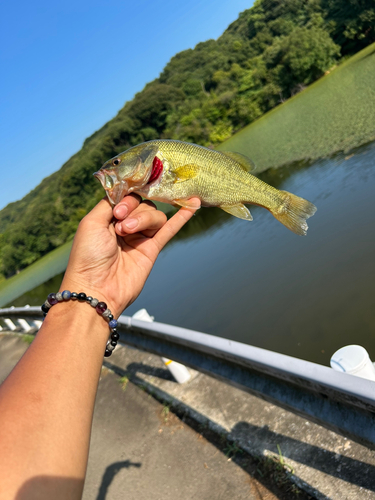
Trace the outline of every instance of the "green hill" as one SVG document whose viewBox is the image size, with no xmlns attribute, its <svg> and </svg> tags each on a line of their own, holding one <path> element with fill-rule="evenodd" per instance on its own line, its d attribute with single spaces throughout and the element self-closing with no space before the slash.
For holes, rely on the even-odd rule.
<svg viewBox="0 0 375 500">
<path fill-rule="evenodd" d="M 375 41 L 375 11 L 373 0 L 353 0 L 349 3 L 343 0 L 258 0 L 251 9 L 244 11 L 219 39 L 200 43 L 195 48 L 181 52 L 171 59 L 158 78 L 149 84 L 119 111 L 118 115 L 85 141 L 81 150 L 66 162 L 59 171 L 48 177 L 22 200 L 10 204 L 0 212 L 0 272 L 9 277 L 68 240 L 73 236 L 79 221 L 103 194 L 101 188 L 91 175 L 109 158 L 135 144 L 159 137 L 175 138 L 215 147 L 252 122 L 302 90 L 320 77 L 334 65 Z M 290 101 L 301 102 L 304 93 Z M 278 161 L 274 158 L 266 164 L 273 165 Z"/>
<path fill-rule="evenodd" d="M 375 79 L 375 43 L 357 54 L 303 91 L 240 131 L 218 148 L 240 152 L 251 157 L 257 166 L 257 172 L 302 160 L 312 160 L 341 151 L 345 152 L 355 147 L 375 139 L 375 88 L 373 83 Z"/>
</svg>

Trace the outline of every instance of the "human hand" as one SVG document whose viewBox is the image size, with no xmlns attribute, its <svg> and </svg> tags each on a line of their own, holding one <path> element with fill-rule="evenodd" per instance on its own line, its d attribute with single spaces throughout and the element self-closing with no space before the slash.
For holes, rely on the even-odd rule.
<svg viewBox="0 0 375 500">
<path fill-rule="evenodd" d="M 197 210 L 182 208 L 168 220 L 164 213 L 158 210 L 151 201 L 142 201 L 138 195 L 132 194 L 125 197 L 122 202 L 112 209 L 107 199 L 103 199 L 80 223 L 73 244 L 67 269 L 60 290 L 82 291 L 106 303 L 116 318 L 130 304 L 135 300 L 140 293 L 158 255 L 161 250 L 192 216 Z M 133 228 L 126 225 L 135 220 Z M 118 220 L 113 224 L 113 214 Z"/>
</svg>

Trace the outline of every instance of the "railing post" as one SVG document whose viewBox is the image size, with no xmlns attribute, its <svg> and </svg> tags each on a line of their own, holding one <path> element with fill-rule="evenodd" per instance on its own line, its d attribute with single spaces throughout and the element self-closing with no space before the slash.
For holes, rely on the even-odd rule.
<svg viewBox="0 0 375 500">
<path fill-rule="evenodd" d="M 28 332 L 33 329 L 32 328 L 26 320 L 22 318 L 18 318 L 17 321 L 21 327 L 25 332 Z"/>
<path fill-rule="evenodd" d="M 15 331 L 17 328 L 16 326 L 11 319 L 7 318 L 4 318 L 4 322 L 11 331 Z"/>
</svg>

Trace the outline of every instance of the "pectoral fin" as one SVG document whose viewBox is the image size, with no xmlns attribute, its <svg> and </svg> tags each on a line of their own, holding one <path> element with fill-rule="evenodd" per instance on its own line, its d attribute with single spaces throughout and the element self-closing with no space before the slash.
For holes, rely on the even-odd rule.
<svg viewBox="0 0 375 500">
<path fill-rule="evenodd" d="M 175 183 L 178 182 L 184 182 L 195 177 L 199 172 L 199 168 L 197 165 L 193 164 L 189 164 L 173 169 L 173 172 L 176 178 Z"/>
<path fill-rule="evenodd" d="M 240 204 L 228 206 L 220 206 L 221 209 L 230 214 L 238 218 L 251 221 L 253 218 L 250 212 L 246 206 L 241 203 Z"/>
<path fill-rule="evenodd" d="M 197 198 L 194 198 L 190 199 L 178 199 L 174 200 L 174 204 L 187 208 L 197 209 L 201 208 L 201 204 L 199 199 Z"/>
</svg>

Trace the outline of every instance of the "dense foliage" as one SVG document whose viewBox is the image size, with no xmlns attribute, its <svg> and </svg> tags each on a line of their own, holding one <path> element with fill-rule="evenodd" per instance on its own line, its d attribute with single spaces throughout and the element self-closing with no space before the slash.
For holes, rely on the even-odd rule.
<svg viewBox="0 0 375 500">
<path fill-rule="evenodd" d="M 102 188 L 91 176 L 107 159 L 135 144 L 159 137 L 165 137 L 189 141 L 208 146 L 216 146 L 236 132 L 320 77 L 341 59 L 349 56 L 375 41 L 375 8 L 372 0 L 257 0 L 253 7 L 243 12 L 218 40 L 209 40 L 174 56 L 164 69 L 159 78 L 149 84 L 119 111 L 118 115 L 85 141 L 81 150 L 66 162 L 58 172 L 43 180 L 41 184 L 20 201 L 10 204 L 0 212 L 0 273 L 8 277 L 25 267 L 72 237 L 80 220 L 102 195 Z"/>
</svg>

